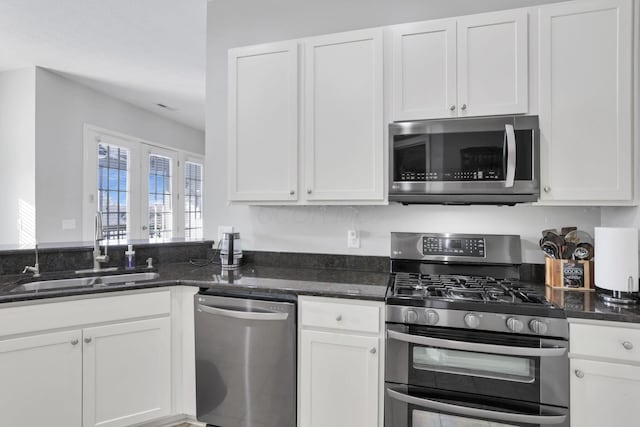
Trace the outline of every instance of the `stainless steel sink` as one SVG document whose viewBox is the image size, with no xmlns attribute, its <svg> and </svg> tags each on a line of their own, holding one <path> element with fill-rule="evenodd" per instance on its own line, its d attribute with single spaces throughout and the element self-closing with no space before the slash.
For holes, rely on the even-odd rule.
<svg viewBox="0 0 640 427">
<path fill-rule="evenodd" d="M 147 272 L 143 273 L 136 273 L 113 275 L 76 278 L 38 281 L 26 283 L 18 286 L 10 291 L 15 293 L 52 290 L 79 287 L 104 286 L 153 280 L 159 277 L 158 273 L 152 272 Z"/>
</svg>

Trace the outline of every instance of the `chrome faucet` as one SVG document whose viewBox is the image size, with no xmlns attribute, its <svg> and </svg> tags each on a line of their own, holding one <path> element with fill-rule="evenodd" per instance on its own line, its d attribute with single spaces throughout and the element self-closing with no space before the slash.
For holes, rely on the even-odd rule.
<svg viewBox="0 0 640 427">
<path fill-rule="evenodd" d="M 33 266 L 25 266 L 24 271 L 23 269 L 23 274 L 28 272 L 33 273 L 33 277 L 35 278 L 40 277 L 39 260 L 38 250 L 38 246 L 36 243 L 35 248 L 35 265 Z"/>
<path fill-rule="evenodd" d="M 107 254 L 107 248 L 106 244 L 104 254 L 101 253 L 100 244 L 101 241 L 105 240 L 102 222 L 102 216 L 101 212 L 97 211 L 95 216 L 94 227 L 94 235 L 93 266 L 94 271 L 98 271 L 101 269 L 100 264 L 102 263 L 106 263 L 109 261 L 109 257 Z"/>
</svg>

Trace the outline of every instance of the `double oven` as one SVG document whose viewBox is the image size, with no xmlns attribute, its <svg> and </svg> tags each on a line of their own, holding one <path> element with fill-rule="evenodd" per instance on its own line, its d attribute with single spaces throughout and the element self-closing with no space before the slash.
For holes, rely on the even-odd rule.
<svg viewBox="0 0 640 427">
<path fill-rule="evenodd" d="M 568 383 L 567 340 L 526 336 L 515 336 L 501 333 L 463 330 L 396 323 L 387 323 L 386 412 L 385 427 L 507 427 L 569 426 L 568 409 Z"/>
<path fill-rule="evenodd" d="M 546 300 L 543 287 L 518 280 L 521 249 L 519 236 L 406 233 L 391 233 L 391 278 L 386 300 L 385 427 L 569 427 L 569 388 L 568 325 L 565 312 Z"/>
</svg>

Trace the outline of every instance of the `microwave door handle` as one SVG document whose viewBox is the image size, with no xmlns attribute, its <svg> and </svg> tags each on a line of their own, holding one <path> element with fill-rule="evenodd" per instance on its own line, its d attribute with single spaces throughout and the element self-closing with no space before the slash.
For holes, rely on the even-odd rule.
<svg viewBox="0 0 640 427">
<path fill-rule="evenodd" d="M 515 347 L 502 345 L 467 342 L 413 335 L 395 331 L 389 330 L 387 334 L 390 339 L 416 344 L 441 348 L 467 351 L 529 357 L 557 357 L 565 355 L 567 349 L 563 347 L 535 348 L 523 347 Z"/>
<path fill-rule="evenodd" d="M 514 127 L 510 124 L 506 124 L 505 127 L 506 161 L 507 165 L 506 167 L 506 171 L 505 188 L 513 188 L 515 179 L 516 159 L 516 144 Z"/>
<path fill-rule="evenodd" d="M 511 413 L 461 406 L 428 399 L 420 398 L 416 397 L 387 388 L 386 391 L 388 396 L 393 399 L 409 404 L 432 410 L 448 412 L 459 415 L 477 418 L 482 418 L 500 421 L 538 425 L 548 425 L 561 424 L 566 421 L 567 415 L 534 415 Z"/>
<path fill-rule="evenodd" d="M 288 317 L 288 313 L 280 312 L 251 312 L 232 310 L 198 304 L 197 309 L 198 312 L 202 312 L 223 317 L 247 320 L 286 320 Z"/>
</svg>

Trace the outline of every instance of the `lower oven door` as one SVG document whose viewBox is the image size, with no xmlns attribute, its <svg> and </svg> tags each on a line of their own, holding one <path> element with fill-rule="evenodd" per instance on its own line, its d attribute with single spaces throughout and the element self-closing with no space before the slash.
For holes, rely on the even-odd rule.
<svg viewBox="0 0 640 427">
<path fill-rule="evenodd" d="M 567 408 L 562 408 L 516 401 L 507 399 L 485 398 L 463 393 L 443 392 L 424 388 L 386 383 L 385 408 L 385 427 L 542 427 L 546 426 L 569 427 L 569 413 Z"/>
<path fill-rule="evenodd" d="M 387 324 L 387 355 L 385 380 L 389 382 L 477 395 L 518 400 L 562 407 L 567 407 L 569 398 L 569 368 L 567 352 L 567 341 L 502 333 L 398 324 Z"/>
</svg>

